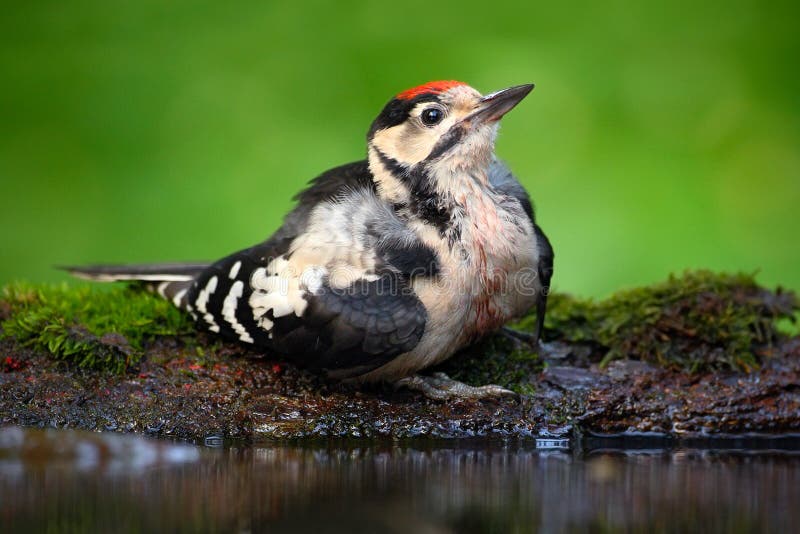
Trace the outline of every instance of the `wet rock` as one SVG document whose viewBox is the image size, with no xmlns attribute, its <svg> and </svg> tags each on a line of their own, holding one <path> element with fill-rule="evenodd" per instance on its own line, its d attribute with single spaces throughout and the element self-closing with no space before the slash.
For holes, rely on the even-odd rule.
<svg viewBox="0 0 800 534">
<path fill-rule="evenodd" d="M 588 389 L 600 385 L 608 380 L 605 375 L 592 370 L 568 366 L 552 366 L 545 369 L 541 375 L 541 379 L 554 386 L 566 389 Z"/>
<path fill-rule="evenodd" d="M 384 388 L 358 389 L 330 382 L 285 363 L 226 353 L 226 357 L 206 355 L 200 364 L 195 349 L 170 342 L 151 344 L 137 374 L 130 376 L 70 368 L 39 353 L 26 351 L 8 341 L 0 342 L 0 354 L 12 354 L 27 361 L 25 372 L 0 373 L 0 424 L 95 429 L 117 432 L 135 432 L 203 441 L 207 436 L 252 440 L 328 438 L 343 439 L 471 438 L 526 438 L 544 435 L 559 437 L 574 431 L 603 435 L 630 432 L 651 432 L 676 437 L 761 433 L 775 434 L 800 432 L 800 345 L 793 340 L 775 348 L 773 356 L 760 369 L 747 373 L 739 371 L 688 373 L 634 361 L 614 361 L 607 367 L 552 366 L 533 374 L 532 392 L 517 399 L 436 402 L 406 391 Z"/>
</svg>

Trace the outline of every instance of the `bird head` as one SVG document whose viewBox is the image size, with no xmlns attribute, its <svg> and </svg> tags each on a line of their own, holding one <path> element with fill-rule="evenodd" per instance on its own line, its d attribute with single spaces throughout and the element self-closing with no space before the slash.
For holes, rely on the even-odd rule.
<svg viewBox="0 0 800 534">
<path fill-rule="evenodd" d="M 391 200 L 400 201 L 416 188 L 425 188 L 445 194 L 456 176 L 472 176 L 479 180 L 486 180 L 486 172 L 493 157 L 498 121 L 533 89 L 533 84 L 519 85 L 484 95 L 464 83 L 455 81 L 434 81 L 401 92 L 389 101 L 372 124 L 368 134 L 369 163 L 380 192 Z"/>
</svg>

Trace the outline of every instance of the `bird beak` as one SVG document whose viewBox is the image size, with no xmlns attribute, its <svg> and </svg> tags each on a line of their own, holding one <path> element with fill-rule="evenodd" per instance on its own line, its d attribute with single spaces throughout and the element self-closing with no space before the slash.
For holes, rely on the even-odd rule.
<svg viewBox="0 0 800 534">
<path fill-rule="evenodd" d="M 497 91 L 482 97 L 479 102 L 476 111 L 469 115 L 465 120 L 473 128 L 480 124 L 494 122 L 499 120 L 512 109 L 526 96 L 534 89 L 534 84 L 524 84 Z"/>
</svg>

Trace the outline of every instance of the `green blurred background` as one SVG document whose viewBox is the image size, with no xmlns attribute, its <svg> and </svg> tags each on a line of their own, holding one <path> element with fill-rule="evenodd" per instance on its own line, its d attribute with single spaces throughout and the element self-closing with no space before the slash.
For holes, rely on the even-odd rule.
<svg viewBox="0 0 800 534">
<path fill-rule="evenodd" d="M 0 24 L 0 283 L 19 278 L 39 281 L 64 279 L 51 265 L 216 258 L 265 238 L 277 227 L 295 192 L 325 168 L 364 157 L 367 126 L 393 93 L 431 79 L 462 79 L 484 92 L 532 81 L 537 90 L 505 119 L 497 147 L 535 197 L 540 220 L 556 248 L 556 289 L 599 296 L 615 289 L 654 281 L 686 268 L 756 271 L 761 282 L 800 288 L 800 248 L 797 241 L 800 192 L 800 44 L 797 2 L 766 5 L 757 1 L 644 3 L 635 1 L 591 3 L 413 2 L 389 3 L 97 1 L 85 2 L 50 1 L 5 3 Z"/>
</svg>

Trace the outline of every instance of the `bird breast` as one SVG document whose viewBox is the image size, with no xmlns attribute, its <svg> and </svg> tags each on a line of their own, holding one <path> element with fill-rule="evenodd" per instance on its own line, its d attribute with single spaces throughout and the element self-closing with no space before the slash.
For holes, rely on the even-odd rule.
<svg viewBox="0 0 800 534">
<path fill-rule="evenodd" d="M 538 253 L 535 233 L 530 219 L 516 200 L 481 188 L 456 198 L 460 208 L 456 213 L 455 224 L 460 227 L 460 238 L 452 247 L 439 246 L 443 267 L 441 278 L 435 285 L 416 288 L 427 308 L 461 335 L 459 345 L 463 345 L 497 329 L 511 319 L 522 315 L 532 307 L 539 289 L 537 271 Z"/>
<path fill-rule="evenodd" d="M 464 245 L 467 249 L 475 282 L 472 292 L 471 313 L 467 321 L 468 328 L 474 337 L 480 337 L 499 328 L 509 320 L 525 312 L 533 303 L 533 298 L 526 299 L 524 294 L 533 288 L 523 286 L 530 277 L 524 276 L 527 271 L 535 272 L 537 262 L 535 236 L 532 225 L 525 215 L 514 210 L 510 211 L 488 195 L 482 195 L 467 204 L 472 227 L 465 234 Z"/>
</svg>

